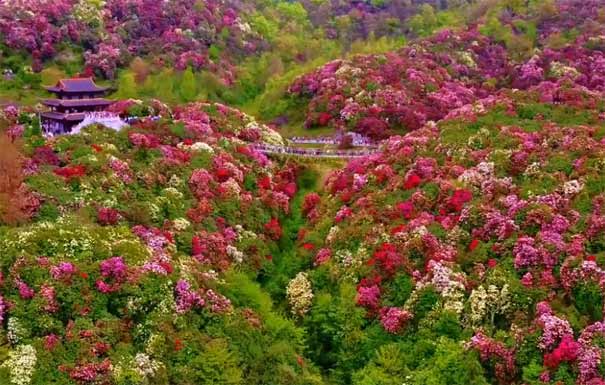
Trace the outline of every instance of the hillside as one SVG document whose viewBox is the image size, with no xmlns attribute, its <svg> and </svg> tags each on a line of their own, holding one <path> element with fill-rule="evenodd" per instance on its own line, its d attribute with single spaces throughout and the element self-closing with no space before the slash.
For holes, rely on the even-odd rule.
<svg viewBox="0 0 605 385">
<path fill-rule="evenodd" d="M 514 1 L 262 1 L 246 2 L 126 1 L 49 3 L 36 1 L 0 4 L 0 31 L 3 35 L 2 60 L 16 70 L 2 87 L 7 104 L 0 109 L 0 384 L 152 385 L 245 384 L 272 385 L 605 385 L 605 3 L 600 0 Z M 40 129 L 40 85 L 79 72 L 96 74 L 97 82 L 115 87 L 115 103 L 105 111 L 130 123 L 119 131 L 95 123 L 74 134 L 47 136 Z M 102 59 L 104 50 L 117 52 L 115 62 Z M 96 23 L 82 24 L 83 14 L 96 16 Z"/>
<path fill-rule="evenodd" d="M 106 79 L 123 91 L 118 97 L 153 97 L 162 94 L 165 102 L 190 102 L 200 95 L 222 101 L 245 103 L 262 92 L 268 79 L 306 65 L 316 66 L 346 53 L 367 49 L 372 51 L 400 45 L 403 36 L 417 34 L 408 23 L 425 2 L 434 18 L 432 1 L 293 1 L 205 1 L 183 0 L 161 1 L 137 0 L 82 1 L 74 0 L 31 0 L 27 1 L 5 1 L 0 4 L 0 64 L 6 83 L 0 87 L 0 98 L 17 99 L 27 104 L 34 102 L 25 90 L 38 90 L 41 84 L 52 83 L 62 76 L 84 73 Z"/>
<path fill-rule="evenodd" d="M 316 369 L 297 365 L 297 357 L 302 357 L 302 328 L 280 315 L 252 277 L 271 268 L 271 255 L 280 252 L 276 242 L 282 235 L 280 220 L 290 212 L 290 201 L 297 196 L 296 180 L 304 172 L 292 164 L 277 164 L 249 148 L 250 141 L 280 142 L 280 136 L 237 111 L 221 105 L 193 104 L 174 112 L 175 119 L 139 123 L 127 131 L 116 132 L 96 127 L 79 134 L 45 141 L 28 128 L 19 142 L 3 141 L 3 148 L 11 148 L 21 142 L 27 157 L 8 159 L 15 151 L 2 159 L 2 166 L 24 167 L 26 183 L 9 192 L 10 186 L 3 186 L 1 206 L 2 219 L 14 226 L 1 228 L 2 260 L 0 318 L 3 322 L 1 383 L 24 381 L 35 383 L 146 383 L 148 377 L 155 383 L 235 384 L 245 378 L 256 383 L 313 383 L 319 381 Z"/>
<path fill-rule="evenodd" d="M 504 9 L 502 17 L 492 16 L 493 11 L 486 12 L 484 24 L 471 26 L 459 32 L 445 29 L 429 38 L 413 42 L 399 51 L 376 55 L 356 56 L 349 60 L 336 60 L 297 79 L 289 88 L 295 107 L 306 106 L 305 126 L 309 128 L 328 127 L 338 130 L 351 130 L 380 139 L 419 128 L 429 121 L 438 121 L 453 110 L 469 104 L 503 89 L 541 90 L 544 102 L 557 101 L 556 90 L 562 86 L 601 93 L 603 89 L 603 12 L 600 18 L 585 18 L 591 8 L 597 16 L 598 2 L 570 2 L 564 1 L 550 7 L 546 4 L 535 3 L 533 7 Z M 291 113 L 295 115 L 300 113 L 296 110 Z"/>
</svg>

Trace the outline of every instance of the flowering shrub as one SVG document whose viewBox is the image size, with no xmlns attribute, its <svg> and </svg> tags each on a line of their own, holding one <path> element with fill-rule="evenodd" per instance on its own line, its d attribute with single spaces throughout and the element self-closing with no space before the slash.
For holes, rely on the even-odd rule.
<svg viewBox="0 0 605 385">
<path fill-rule="evenodd" d="M 115 209 L 104 207 L 97 209 L 97 219 L 100 224 L 105 225 L 116 225 L 120 217 L 119 212 Z"/>
<path fill-rule="evenodd" d="M 287 287 L 286 292 L 292 313 L 297 315 L 302 316 L 308 311 L 312 303 L 313 295 L 311 284 L 306 275 L 307 274 L 301 272 L 289 282 Z"/>
<path fill-rule="evenodd" d="M 555 369 L 559 366 L 561 362 L 572 362 L 576 360 L 578 355 L 579 345 L 573 338 L 571 335 L 565 335 L 562 340 L 560 344 L 551 352 L 544 355 L 544 365 L 549 368 Z"/>
<path fill-rule="evenodd" d="M 405 325 L 408 320 L 412 318 L 411 314 L 405 310 L 400 309 L 398 308 L 393 307 L 389 308 L 385 308 L 381 309 L 380 314 L 381 323 L 385 330 L 391 333 L 396 333 L 400 331 Z"/>
<path fill-rule="evenodd" d="M 270 238 L 276 240 L 278 240 L 282 235 L 282 230 L 280 226 L 279 222 L 276 218 L 272 218 L 269 222 L 265 224 L 265 231 Z"/>
<path fill-rule="evenodd" d="M 19 345 L 16 350 L 9 352 L 9 358 L 1 365 L 10 371 L 11 375 L 11 383 L 17 385 L 27 385 L 31 383 L 31 378 L 34 373 L 37 360 L 36 349 L 30 345 Z"/>
</svg>

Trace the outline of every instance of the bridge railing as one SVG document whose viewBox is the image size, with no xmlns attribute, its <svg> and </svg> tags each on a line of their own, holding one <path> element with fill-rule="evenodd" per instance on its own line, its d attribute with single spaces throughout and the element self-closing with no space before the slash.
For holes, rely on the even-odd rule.
<svg viewBox="0 0 605 385">
<path fill-rule="evenodd" d="M 353 158 L 367 156 L 378 152 L 378 149 L 348 150 L 326 149 L 293 147 L 287 146 L 278 146 L 266 144 L 254 144 L 253 147 L 258 151 L 266 154 L 285 155 L 289 155 L 303 157 L 328 158 Z"/>
<path fill-rule="evenodd" d="M 84 120 L 72 128 L 71 132 L 72 134 L 79 133 L 81 129 L 89 125 L 94 124 L 101 124 L 109 128 L 113 129 L 117 131 L 127 125 L 118 115 L 110 112 L 102 111 L 96 112 L 87 112 L 85 115 Z"/>
<path fill-rule="evenodd" d="M 334 135 L 334 136 L 300 137 L 292 137 L 288 139 L 291 143 L 298 144 L 307 144 L 330 145 L 337 145 L 341 143 L 342 139 L 342 135 Z M 379 146 L 380 143 L 362 135 L 354 133 L 349 133 L 344 135 L 351 137 L 351 144 L 356 147 L 370 147 L 374 148 Z"/>
</svg>

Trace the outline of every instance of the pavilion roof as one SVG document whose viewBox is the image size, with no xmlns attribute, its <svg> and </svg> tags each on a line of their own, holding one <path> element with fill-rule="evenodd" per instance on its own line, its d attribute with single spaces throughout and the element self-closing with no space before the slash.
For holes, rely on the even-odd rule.
<svg viewBox="0 0 605 385">
<path fill-rule="evenodd" d="M 84 120 L 85 116 L 84 112 L 73 113 L 69 113 L 63 114 L 65 113 L 49 112 L 43 112 L 42 111 L 41 116 L 48 118 L 55 119 L 53 120 L 72 121 L 80 121 Z"/>
<path fill-rule="evenodd" d="M 99 98 L 91 98 L 87 99 L 44 99 L 42 102 L 44 105 L 58 107 L 56 106 L 69 107 L 92 106 L 105 106 L 109 105 L 113 103 L 113 101 L 107 99 Z"/>
<path fill-rule="evenodd" d="M 49 86 L 45 87 L 48 91 L 53 92 L 78 93 L 93 92 L 102 92 L 107 90 L 107 87 L 101 87 L 97 86 L 92 78 L 72 78 L 66 79 L 59 80 L 55 86 Z"/>
</svg>

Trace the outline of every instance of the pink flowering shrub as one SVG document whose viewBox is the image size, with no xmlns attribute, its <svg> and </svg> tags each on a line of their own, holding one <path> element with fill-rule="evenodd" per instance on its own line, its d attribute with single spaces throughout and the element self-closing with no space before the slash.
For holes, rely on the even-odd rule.
<svg viewBox="0 0 605 385">
<path fill-rule="evenodd" d="M 504 383 L 515 375 L 515 358 L 514 351 L 506 347 L 503 343 L 494 340 L 479 331 L 478 333 L 471 338 L 470 345 L 472 348 L 477 350 L 482 360 L 485 361 L 492 359 L 495 361 L 494 368 L 496 377 L 499 381 Z"/>
<path fill-rule="evenodd" d="M 110 376 L 111 368 L 111 360 L 106 359 L 98 363 L 92 363 L 94 362 L 79 365 L 74 368 L 68 370 L 70 378 L 80 384 L 84 384 L 93 383 L 98 381 L 102 381 Z"/>
<path fill-rule="evenodd" d="M 391 333 L 398 333 L 405 325 L 408 320 L 412 318 L 412 316 L 408 311 L 394 307 L 384 308 L 380 310 L 380 318 L 382 325 L 387 332 Z"/>
<path fill-rule="evenodd" d="M 205 305 L 205 301 L 200 294 L 196 292 L 191 290 L 189 283 L 183 280 L 179 280 L 175 286 L 176 308 L 177 312 L 183 313 L 195 307 L 202 307 Z"/>
<path fill-rule="evenodd" d="M 374 309 L 378 308 L 379 304 L 380 294 L 380 289 L 378 285 L 373 285 L 371 286 L 359 286 L 357 290 L 358 294 L 357 295 L 357 304 L 361 306 L 365 307 L 369 309 Z"/>
<path fill-rule="evenodd" d="M 128 272 L 128 267 L 125 263 L 122 257 L 113 257 L 101 262 L 99 267 L 101 275 L 103 278 L 96 281 L 96 286 L 99 291 L 106 294 L 120 290 L 119 289 L 121 284 L 125 282 Z"/>
</svg>

